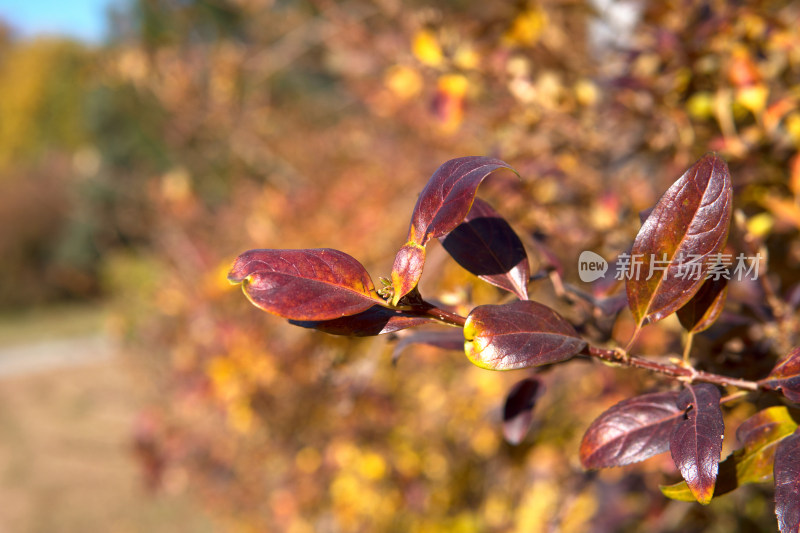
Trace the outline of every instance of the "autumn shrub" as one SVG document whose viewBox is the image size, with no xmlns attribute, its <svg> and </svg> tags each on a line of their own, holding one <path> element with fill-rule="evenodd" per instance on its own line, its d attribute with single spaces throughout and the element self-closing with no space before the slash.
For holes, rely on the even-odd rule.
<svg viewBox="0 0 800 533">
<path fill-rule="evenodd" d="M 126 341 L 153 406 L 143 413 L 135 435 L 145 464 L 162 490 L 191 490 L 232 527 L 294 531 L 582 531 L 775 530 L 771 484 L 751 483 L 705 506 L 669 501 L 658 487 L 681 479 L 669 453 L 658 455 L 638 465 L 586 473 L 580 463 L 580 441 L 594 419 L 622 400 L 656 392 L 672 399 L 681 384 L 644 370 L 619 368 L 617 347 L 625 346 L 642 320 L 626 311 L 608 315 L 620 286 L 582 283 L 577 276 L 580 252 L 590 250 L 610 262 L 630 249 L 641 224 L 640 217 L 701 154 L 714 150 L 730 167 L 733 222 L 725 253 L 763 254 L 765 282 L 730 283 L 722 316 L 710 329 L 695 334 L 688 355 L 694 369 L 752 383 L 763 379 L 796 345 L 799 182 L 796 79 L 798 74 L 796 7 L 788 3 L 663 3 L 647 6 L 625 40 L 598 46 L 592 24 L 603 18 L 584 2 L 393 7 L 390 3 L 241 3 L 219 18 L 199 4 L 146 2 L 142 34 L 116 44 L 109 62 L 108 87 L 135 96 L 157 111 L 127 114 L 161 134 L 160 163 L 138 167 L 139 157 L 125 159 L 141 201 L 134 204 L 153 239 L 137 253 L 116 256 L 106 263 L 106 278 L 118 296 L 116 329 Z M 529 253 L 528 298 L 554 309 L 613 364 L 549 364 L 530 374 L 488 372 L 464 362 L 462 332 L 456 352 L 405 339 L 336 337 L 287 325 L 245 306 L 224 279 L 236 255 L 249 248 L 296 249 L 331 247 L 357 257 L 367 270 L 390 277 L 396 252 L 407 239 L 408 210 L 439 163 L 467 154 L 482 154 L 508 162 L 523 178 L 496 176 L 481 185 L 481 197 L 507 220 Z M 466 317 L 471 309 L 512 299 L 448 259 L 447 245 L 427 244 L 420 292 L 442 309 Z M 674 317 L 640 329 L 630 353 L 691 374 L 682 364 L 685 333 Z M 726 401 L 724 459 L 737 447 L 733 431 L 757 412 L 780 406 L 780 394 L 766 392 Z M 537 395 L 529 430 L 516 447 L 505 441 L 502 422 L 505 398 L 512 389 L 523 408 Z M 519 426 L 504 431 L 520 438 Z"/>
</svg>

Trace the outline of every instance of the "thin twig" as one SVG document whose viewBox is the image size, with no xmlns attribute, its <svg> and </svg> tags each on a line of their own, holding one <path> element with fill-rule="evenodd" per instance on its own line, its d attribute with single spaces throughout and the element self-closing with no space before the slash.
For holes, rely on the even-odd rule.
<svg viewBox="0 0 800 533">
<path fill-rule="evenodd" d="M 588 351 L 589 355 L 624 366 L 643 369 L 669 376 L 683 381 L 694 382 L 704 382 L 724 386 L 732 386 L 751 391 L 760 390 L 757 382 L 730 377 L 697 370 L 688 366 L 679 366 L 671 364 L 665 364 L 638 356 L 628 354 L 626 351 L 605 349 L 589 346 Z"/>
<path fill-rule="evenodd" d="M 761 387 L 758 382 L 725 376 L 695 369 L 687 363 L 680 365 L 662 363 L 639 356 L 629 354 L 626 350 L 599 348 L 591 345 L 583 352 L 587 355 L 623 366 L 643 369 L 671 377 L 688 383 L 701 382 L 709 383 L 721 386 L 732 386 L 749 391 L 758 391 Z M 404 312 L 430 317 L 449 325 L 464 328 L 467 318 L 440 308 L 424 300 L 419 300 L 403 308 Z"/>
</svg>

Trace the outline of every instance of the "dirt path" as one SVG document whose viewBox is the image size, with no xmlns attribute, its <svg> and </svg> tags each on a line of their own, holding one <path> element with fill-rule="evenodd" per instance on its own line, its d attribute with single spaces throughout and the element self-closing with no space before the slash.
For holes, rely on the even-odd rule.
<svg viewBox="0 0 800 533">
<path fill-rule="evenodd" d="M 108 336 L 102 333 L 97 333 L 75 338 L 69 338 L 58 340 L 49 340 L 27 344 L 0 347 L 0 380 L 11 377 L 37 373 L 59 368 L 66 368 L 96 364 L 113 358 L 114 348 Z"/>
<path fill-rule="evenodd" d="M 215 531 L 210 522 L 190 499 L 180 495 L 150 495 L 143 489 L 138 469 L 131 455 L 131 428 L 139 408 L 135 384 L 109 338 L 100 332 L 77 336 L 0 346 L 0 533 L 175 532 L 199 533 Z"/>
</svg>

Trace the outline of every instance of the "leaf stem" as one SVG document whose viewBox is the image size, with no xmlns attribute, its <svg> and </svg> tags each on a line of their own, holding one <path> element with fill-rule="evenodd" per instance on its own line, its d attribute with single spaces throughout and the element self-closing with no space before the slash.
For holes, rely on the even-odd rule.
<svg viewBox="0 0 800 533">
<path fill-rule="evenodd" d="M 690 331 L 687 335 L 685 342 L 684 350 L 683 355 L 683 361 L 688 364 L 689 362 L 689 358 L 692 347 L 694 337 L 694 333 Z"/>
<path fill-rule="evenodd" d="M 720 405 L 728 402 L 734 401 L 748 395 L 751 391 L 743 390 L 731 394 L 724 397 L 720 399 Z"/>
<path fill-rule="evenodd" d="M 638 338 L 639 335 L 643 327 L 642 323 L 637 324 L 632 336 L 627 345 L 624 351 L 629 352 Z"/>
<path fill-rule="evenodd" d="M 415 288 L 410 294 L 410 297 L 405 298 L 405 305 L 395 306 L 386 306 L 392 309 L 400 310 L 407 313 L 432 318 L 437 320 L 445 324 L 463 328 L 466 322 L 466 318 L 460 315 L 438 307 L 424 300 Z"/>
<path fill-rule="evenodd" d="M 606 349 L 588 346 L 588 355 L 624 366 L 643 369 L 662 374 L 684 381 L 693 382 L 704 382 L 722 386 L 732 386 L 750 391 L 758 391 L 760 387 L 758 382 L 729 377 L 697 370 L 688 366 L 680 366 L 658 362 L 638 356 L 628 354 L 625 350 L 616 350 Z"/>
<path fill-rule="evenodd" d="M 433 306 L 428 309 L 423 311 L 421 314 L 428 316 L 450 325 L 464 328 L 466 322 L 466 318 L 462 316 L 434 306 Z M 417 312 L 416 308 L 413 312 Z"/>
</svg>

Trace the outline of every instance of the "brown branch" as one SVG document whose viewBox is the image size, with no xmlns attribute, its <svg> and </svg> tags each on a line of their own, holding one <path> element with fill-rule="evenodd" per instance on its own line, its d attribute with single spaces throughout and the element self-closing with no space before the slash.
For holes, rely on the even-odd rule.
<svg viewBox="0 0 800 533">
<path fill-rule="evenodd" d="M 430 317 L 449 325 L 463 328 L 466 322 L 466 318 L 457 314 L 438 307 L 424 300 L 415 289 L 404 298 L 409 306 L 408 312 L 422 316 Z"/>
<path fill-rule="evenodd" d="M 432 317 L 444 323 L 454 326 L 461 327 L 463 328 L 466 322 L 466 318 L 460 315 L 442 309 L 434 306 L 422 312 L 423 315 Z"/>
<path fill-rule="evenodd" d="M 588 355 L 624 366 L 643 369 L 669 376 L 689 383 L 698 382 L 704 382 L 724 386 L 733 386 L 743 389 L 753 391 L 759 390 L 759 383 L 752 381 L 734 378 L 702 371 L 695 370 L 694 368 L 661 363 L 638 356 L 630 355 L 626 351 L 605 349 L 589 346 Z"/>
<path fill-rule="evenodd" d="M 699 371 L 689 366 L 662 363 L 638 356 L 628 354 L 625 350 L 604 349 L 589 345 L 583 353 L 596 358 L 623 366 L 642 369 L 668 376 L 686 382 L 704 382 L 722 386 L 731 386 L 750 391 L 757 391 L 762 387 L 758 382 L 730 377 L 703 371 Z M 455 313 L 440 308 L 420 298 L 419 300 L 413 300 L 404 311 L 421 316 L 427 316 L 449 325 L 463 328 L 466 322 L 466 318 Z"/>
</svg>

